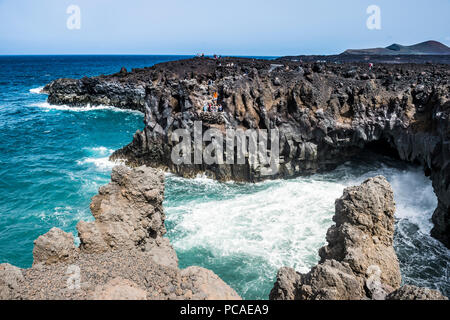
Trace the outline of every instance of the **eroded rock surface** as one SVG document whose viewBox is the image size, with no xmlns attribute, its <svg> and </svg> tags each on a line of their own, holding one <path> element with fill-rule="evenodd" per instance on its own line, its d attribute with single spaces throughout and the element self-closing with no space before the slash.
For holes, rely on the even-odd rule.
<svg viewBox="0 0 450 320">
<path fill-rule="evenodd" d="M 50 264 L 67 261 L 73 259 L 77 254 L 77 249 L 74 243 L 74 238 L 71 233 L 67 233 L 58 228 L 52 228 L 49 232 L 37 238 L 34 243 L 33 256 L 33 265 L 40 264 L 38 263 Z"/>
<path fill-rule="evenodd" d="M 104 285 L 97 287 L 92 295 L 92 300 L 147 300 L 147 293 L 144 289 L 139 288 L 137 284 L 129 280 L 118 278 L 114 278 Z"/>
<path fill-rule="evenodd" d="M 395 205 L 391 186 L 383 176 L 378 176 L 367 180 L 359 186 L 346 188 L 341 198 L 337 199 L 335 204 L 336 212 L 333 218 L 335 225 L 329 228 L 327 235 L 328 245 L 323 247 L 319 250 L 320 262 L 305 274 L 301 274 L 290 268 L 281 268 L 278 273 L 276 282 L 270 294 L 270 299 L 279 300 L 363 300 L 368 299 L 383 300 L 390 294 L 390 298 L 431 298 L 439 296 L 436 291 L 423 288 L 401 287 L 401 277 L 398 259 L 393 247 Z"/>
<path fill-rule="evenodd" d="M 16 294 L 19 288 L 19 284 L 24 278 L 21 269 L 6 263 L 0 265 L 0 300 L 8 300 L 17 298 Z"/>
<path fill-rule="evenodd" d="M 187 291 L 183 296 L 197 300 L 207 299 L 218 300 L 236 300 L 241 298 L 233 290 L 222 290 L 226 285 L 216 274 L 209 270 L 204 268 L 193 266 L 195 267 L 189 267 L 181 271 L 181 275 L 183 283 L 190 284 L 186 287 Z"/>
<path fill-rule="evenodd" d="M 146 167 L 142 167 L 131 170 L 123 166 L 119 166 L 112 171 L 110 184 L 100 187 L 98 194 L 93 197 L 90 208 L 96 221 L 90 222 L 80 221 L 77 227 L 81 243 L 80 248 L 87 252 L 98 252 L 116 248 L 131 248 L 138 247 L 145 249 L 161 243 L 161 237 L 167 232 L 164 225 L 165 217 L 162 205 L 164 193 L 164 176 L 162 172 L 158 172 Z"/>
<path fill-rule="evenodd" d="M 297 58 L 287 58 L 274 61 L 238 58 L 223 58 L 218 60 L 196 58 L 159 64 L 150 68 L 136 69 L 111 75 L 79 79 L 59 79 L 44 87 L 49 103 L 78 105 L 95 104 L 110 104 L 122 108 L 136 109 L 145 113 L 145 129 L 135 134 L 132 143 L 112 155 L 113 159 L 124 158 L 129 164 L 137 166 L 144 164 L 160 167 L 188 177 L 201 173 L 220 180 L 258 181 L 264 179 L 287 177 L 332 169 L 368 147 L 387 152 L 407 161 L 421 163 L 427 175 L 431 177 L 439 203 L 433 216 L 434 227 L 432 235 L 450 247 L 450 90 L 449 82 L 450 66 L 435 64 L 376 64 L 370 71 L 367 63 L 333 63 L 303 62 Z M 246 159 L 244 164 L 205 164 L 173 164 L 170 153 L 177 142 L 172 140 L 174 130 L 182 128 L 190 130 L 193 137 L 194 121 L 203 121 L 203 130 L 214 128 L 223 134 L 226 129 L 279 129 L 280 153 L 279 162 L 273 164 L 276 169 L 267 172 L 268 166 L 260 159 L 251 163 Z M 202 112 L 203 106 L 212 101 L 213 92 L 218 92 L 218 102 L 225 108 L 223 113 L 211 115 Z"/>
<path fill-rule="evenodd" d="M 319 249 L 320 261 L 333 260 L 347 263 L 354 273 L 359 277 L 366 278 L 371 273 L 380 271 L 380 282 L 393 288 L 399 287 L 401 282 L 399 263 L 393 245 L 395 223 L 394 219 L 395 207 L 394 196 L 391 186 L 384 177 L 378 176 L 367 180 L 359 186 L 351 187 L 345 189 L 342 197 L 336 200 L 335 205 L 336 211 L 333 219 L 335 223 L 327 232 L 327 239 L 328 245 Z"/>
<path fill-rule="evenodd" d="M 33 268 L 23 270 L 7 264 L 0 265 L 0 299 L 129 299 L 133 300 L 152 299 L 240 299 L 236 292 L 211 271 L 197 267 L 192 267 L 182 270 L 178 268 L 177 256 L 168 239 L 163 237 L 166 231 L 164 225 L 165 218 L 162 204 L 164 196 L 164 176 L 159 170 L 143 167 L 131 169 L 121 165 L 112 169 L 111 183 L 99 189 L 99 194 L 93 197 L 91 207 L 95 220 L 91 222 L 81 222 L 77 225 L 81 242 L 79 248 L 75 248 L 72 235 L 54 227 L 35 241 Z"/>
</svg>

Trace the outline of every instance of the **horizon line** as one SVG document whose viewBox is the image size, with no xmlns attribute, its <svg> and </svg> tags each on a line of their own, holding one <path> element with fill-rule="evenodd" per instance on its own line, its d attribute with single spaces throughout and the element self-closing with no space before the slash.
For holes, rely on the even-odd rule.
<svg viewBox="0 0 450 320">
<path fill-rule="evenodd" d="M 162 53 L 164 54 L 154 53 L 149 54 L 145 53 L 0 53 L 0 56 L 177 56 L 196 57 L 197 54 L 173 54 Z M 262 55 L 258 54 L 254 55 L 245 54 L 216 54 L 217 56 L 226 57 L 282 57 L 287 55 Z M 208 57 L 213 57 L 214 55 L 209 53 L 204 55 Z M 303 54 L 297 54 L 300 55 L 305 55 Z"/>
</svg>

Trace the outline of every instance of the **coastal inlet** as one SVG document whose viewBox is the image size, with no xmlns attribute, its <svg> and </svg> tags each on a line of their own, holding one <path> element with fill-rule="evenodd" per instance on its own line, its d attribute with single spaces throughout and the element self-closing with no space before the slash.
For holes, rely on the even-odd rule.
<svg viewBox="0 0 450 320">
<path fill-rule="evenodd" d="M 380 174 L 386 176 L 392 185 L 397 206 L 395 245 L 404 282 L 439 289 L 446 295 L 450 294 L 448 275 L 449 251 L 429 235 L 432 225 L 430 218 L 438 203 L 429 179 L 424 174 L 422 168 L 375 154 L 367 154 L 343 163 L 331 172 L 284 180 L 265 181 L 252 184 L 213 181 L 201 175 L 194 179 L 185 179 L 169 173 L 166 177 L 165 203 L 167 235 L 176 250 L 181 268 L 197 265 L 210 269 L 246 299 L 267 299 L 278 269 L 282 266 L 289 266 L 306 273 L 318 260 L 317 250 L 325 244 L 325 232 L 332 224 L 335 199 L 342 195 L 344 187 L 359 184 L 366 178 Z M 7 262 L 20 267 L 31 267 L 33 241 L 54 226 L 76 234 L 75 225 L 79 220 L 93 220 L 88 206 L 99 187 L 109 182 L 112 164 L 108 159 L 110 154 L 131 141 L 135 132 L 144 128 L 142 113 L 105 106 L 83 105 L 56 105 L 46 102 L 46 95 L 36 94 L 48 83 L 57 78 L 68 77 L 77 78 L 117 72 L 124 66 L 129 70 L 180 57 L 0 57 L 0 81 L 5 87 L 0 93 L 1 178 L 0 183 L 0 263 Z"/>
</svg>

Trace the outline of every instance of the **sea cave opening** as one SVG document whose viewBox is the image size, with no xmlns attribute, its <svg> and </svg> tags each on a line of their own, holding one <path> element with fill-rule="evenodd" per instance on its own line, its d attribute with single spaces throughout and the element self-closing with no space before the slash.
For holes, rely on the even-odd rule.
<svg viewBox="0 0 450 320">
<path fill-rule="evenodd" d="M 381 138 L 381 139 L 373 141 L 370 142 L 366 144 L 364 148 L 369 151 L 380 155 L 389 157 L 393 159 L 400 160 L 400 157 L 398 152 L 396 148 L 392 146 L 392 145 L 388 140 L 387 138 Z"/>
</svg>

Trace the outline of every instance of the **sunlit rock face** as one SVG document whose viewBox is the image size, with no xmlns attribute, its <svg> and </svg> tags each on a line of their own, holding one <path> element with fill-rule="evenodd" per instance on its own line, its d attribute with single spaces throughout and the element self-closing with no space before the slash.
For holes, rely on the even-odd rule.
<svg viewBox="0 0 450 320">
<path fill-rule="evenodd" d="M 328 229 L 327 236 L 328 245 L 323 247 L 319 250 L 320 262 L 307 273 L 303 274 L 297 272 L 291 268 L 281 268 L 278 273 L 276 282 L 270 293 L 270 299 L 277 300 L 372 300 L 396 299 L 422 300 L 447 299 L 436 290 L 407 286 L 401 287 L 401 277 L 399 263 L 393 245 L 395 223 L 394 219 L 395 207 L 393 192 L 389 183 L 382 175 L 367 180 L 359 186 L 351 187 L 345 189 L 342 197 L 336 200 L 336 210 L 333 220 L 336 224 Z"/>
<path fill-rule="evenodd" d="M 164 174 L 157 169 L 142 167 L 131 169 L 124 166 L 113 167 L 110 184 L 100 188 L 99 194 L 93 197 L 91 208 L 95 220 L 91 222 L 80 222 L 78 226 L 80 246 L 75 248 L 72 235 L 54 227 L 35 241 L 33 268 L 27 269 L 20 269 L 8 264 L 0 264 L 0 299 L 84 299 L 107 300 L 186 299 L 202 300 L 207 299 L 241 299 L 237 293 L 210 270 L 198 267 L 190 267 L 182 270 L 178 268 L 178 259 L 168 239 L 163 237 L 166 232 L 164 224 L 165 217 L 162 205 L 164 197 Z"/>
</svg>

